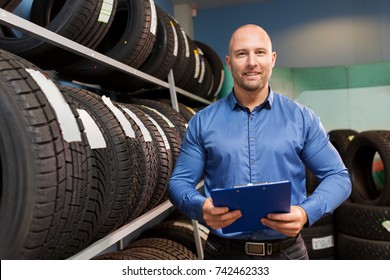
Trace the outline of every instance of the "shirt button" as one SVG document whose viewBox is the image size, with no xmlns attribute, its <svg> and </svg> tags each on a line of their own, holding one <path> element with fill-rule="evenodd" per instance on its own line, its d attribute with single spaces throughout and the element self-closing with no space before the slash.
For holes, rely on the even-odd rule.
<svg viewBox="0 0 390 280">
<path fill-rule="evenodd" d="M 252 165 L 255 164 L 255 160 L 251 160 L 251 163 Z"/>
</svg>

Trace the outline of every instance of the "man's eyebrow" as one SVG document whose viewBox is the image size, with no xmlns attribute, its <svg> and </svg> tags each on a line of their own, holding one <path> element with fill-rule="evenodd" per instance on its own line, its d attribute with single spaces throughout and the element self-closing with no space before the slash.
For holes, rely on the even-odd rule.
<svg viewBox="0 0 390 280">
<path fill-rule="evenodd" d="M 234 50 L 233 53 L 244 52 L 248 52 L 249 50 L 245 48 L 241 48 L 241 49 Z M 265 47 L 259 47 L 254 49 L 256 51 L 267 51 L 269 50 Z"/>
</svg>

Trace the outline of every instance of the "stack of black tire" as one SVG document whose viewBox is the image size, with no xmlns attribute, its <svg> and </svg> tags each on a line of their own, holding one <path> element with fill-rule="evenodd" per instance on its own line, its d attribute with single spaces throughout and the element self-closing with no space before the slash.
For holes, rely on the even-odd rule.
<svg viewBox="0 0 390 280">
<path fill-rule="evenodd" d="M 11 53 L 0 49 L 0 183 L 1 197 L 0 259 L 61 259 L 69 257 L 97 240 L 166 200 L 167 183 L 179 151 L 179 147 L 188 120 L 163 101 L 133 99 L 127 103 L 116 102 L 107 97 L 79 88 L 60 85 L 35 65 Z M 186 117 L 193 113 L 189 110 Z M 186 107 L 181 104 L 182 111 Z"/>
<path fill-rule="evenodd" d="M 390 175 L 390 131 L 384 130 L 378 130 L 358 132 L 350 129 L 341 129 L 328 132 L 330 140 L 340 154 L 351 175 L 352 185 L 352 193 L 350 198 L 336 209 L 335 213 L 322 219 L 311 227 L 303 230 L 302 235 L 308 248 L 309 258 L 314 259 L 390 259 L 390 187 L 388 179 Z M 383 184 L 379 184 L 374 180 L 373 171 L 373 164 L 377 160 L 383 164 L 382 174 L 384 178 Z M 307 186 L 308 194 L 312 193 L 319 182 L 308 169 L 307 174 Z"/>
<path fill-rule="evenodd" d="M 0 259 L 63 259 L 71 256 L 116 229 L 155 207 L 166 200 L 167 183 L 179 152 L 179 148 L 188 121 L 196 112 L 180 102 L 180 114 L 165 100 L 133 98 L 133 92 L 154 90 L 153 84 L 115 70 L 108 66 L 89 60 L 32 36 L 28 36 L 6 26 L 0 26 L 0 174 L 1 206 L 0 217 Z M 167 78 L 168 72 L 172 70 L 177 85 L 209 100 L 215 99 L 223 80 L 223 68 L 217 55 L 206 45 L 192 41 L 173 18 L 156 6 L 152 0 L 121 0 L 105 1 L 67 0 L 63 1 L 32 1 L 29 20 L 67 38 L 162 80 Z M 1 8 L 13 11 L 22 1 L 0 1 Z"/>
<path fill-rule="evenodd" d="M 130 0 L 96 1 L 82 0 L 48 1 L 32 1 L 30 16 L 28 20 L 60 35 L 152 76 L 161 80 L 167 80 L 168 73 L 172 70 L 176 86 L 208 100 L 215 100 L 220 90 L 224 77 L 223 66 L 218 56 L 212 48 L 203 43 L 194 41 L 187 35 L 176 20 L 160 8 L 151 0 Z M 0 48 L 20 56 L 28 60 L 44 70 L 54 70 L 61 80 L 78 82 L 96 85 L 107 91 L 112 91 L 125 96 L 148 89 L 157 88 L 155 84 L 115 69 L 110 66 L 85 58 L 41 40 L 32 36 L 21 35 L 13 29 L 3 26 L 0 30 Z M 9 7 L 14 8 L 15 4 Z"/>
<path fill-rule="evenodd" d="M 375 131 L 364 131 L 356 134 L 350 143 L 346 155 L 346 164 L 350 171 L 353 189 L 350 199 L 341 205 L 336 212 L 336 223 L 338 231 L 337 240 L 337 253 L 338 259 L 370 259 L 368 260 L 390 259 L 390 147 L 390 131 L 384 130 L 379 130 Z M 384 181 L 382 185 L 376 183 L 373 176 L 373 162 L 378 159 L 382 161 L 383 165 Z"/>
</svg>

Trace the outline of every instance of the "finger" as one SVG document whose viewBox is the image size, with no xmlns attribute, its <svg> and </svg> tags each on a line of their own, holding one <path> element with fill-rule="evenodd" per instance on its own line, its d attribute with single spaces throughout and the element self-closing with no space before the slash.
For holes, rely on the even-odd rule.
<svg viewBox="0 0 390 280">
<path fill-rule="evenodd" d="M 238 210 L 230 212 L 222 215 L 216 215 L 206 214 L 204 215 L 204 219 L 208 225 L 216 225 L 219 227 L 223 227 L 234 222 L 236 220 L 241 217 L 241 212 Z"/>
<path fill-rule="evenodd" d="M 221 220 L 224 221 L 236 220 L 242 216 L 242 214 L 240 210 L 236 210 L 228 212 L 227 213 L 220 216 Z"/>
<path fill-rule="evenodd" d="M 295 236 L 299 233 L 300 229 L 299 223 L 293 222 L 283 222 L 272 220 L 266 218 L 262 218 L 261 221 L 262 224 L 267 226 L 283 234 L 291 237 Z"/>
<path fill-rule="evenodd" d="M 222 223 L 232 220 L 236 220 L 242 216 L 241 211 L 239 210 L 234 210 L 236 211 L 226 212 L 225 212 L 221 214 L 215 214 L 208 212 L 209 213 L 205 213 L 205 219 L 210 220 L 208 221 L 213 221 L 217 222 Z"/>
<path fill-rule="evenodd" d="M 212 215 L 222 215 L 229 212 L 229 209 L 226 207 L 211 207 L 213 208 L 209 208 L 207 212 L 211 214 Z"/>
<path fill-rule="evenodd" d="M 226 214 L 220 216 L 216 216 L 210 217 L 211 219 L 207 221 L 207 224 L 213 228 L 216 229 L 225 227 L 233 223 L 242 216 L 241 211 L 237 210 L 231 212 L 229 212 Z"/>
<path fill-rule="evenodd" d="M 268 219 L 276 221 L 286 222 L 291 221 L 292 217 L 293 218 L 291 214 L 289 213 L 269 213 L 267 216 Z"/>
</svg>

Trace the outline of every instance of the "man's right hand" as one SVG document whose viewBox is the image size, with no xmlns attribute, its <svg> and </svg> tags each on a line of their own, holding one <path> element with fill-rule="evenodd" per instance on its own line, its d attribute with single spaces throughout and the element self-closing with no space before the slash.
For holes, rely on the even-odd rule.
<svg viewBox="0 0 390 280">
<path fill-rule="evenodd" d="M 202 207 L 203 218 L 207 225 L 214 229 L 224 228 L 225 227 L 231 224 L 235 221 L 242 216 L 241 212 L 240 210 L 228 211 L 230 210 L 226 207 L 215 207 L 213 203 L 211 198 L 207 198 L 204 203 Z"/>
</svg>

